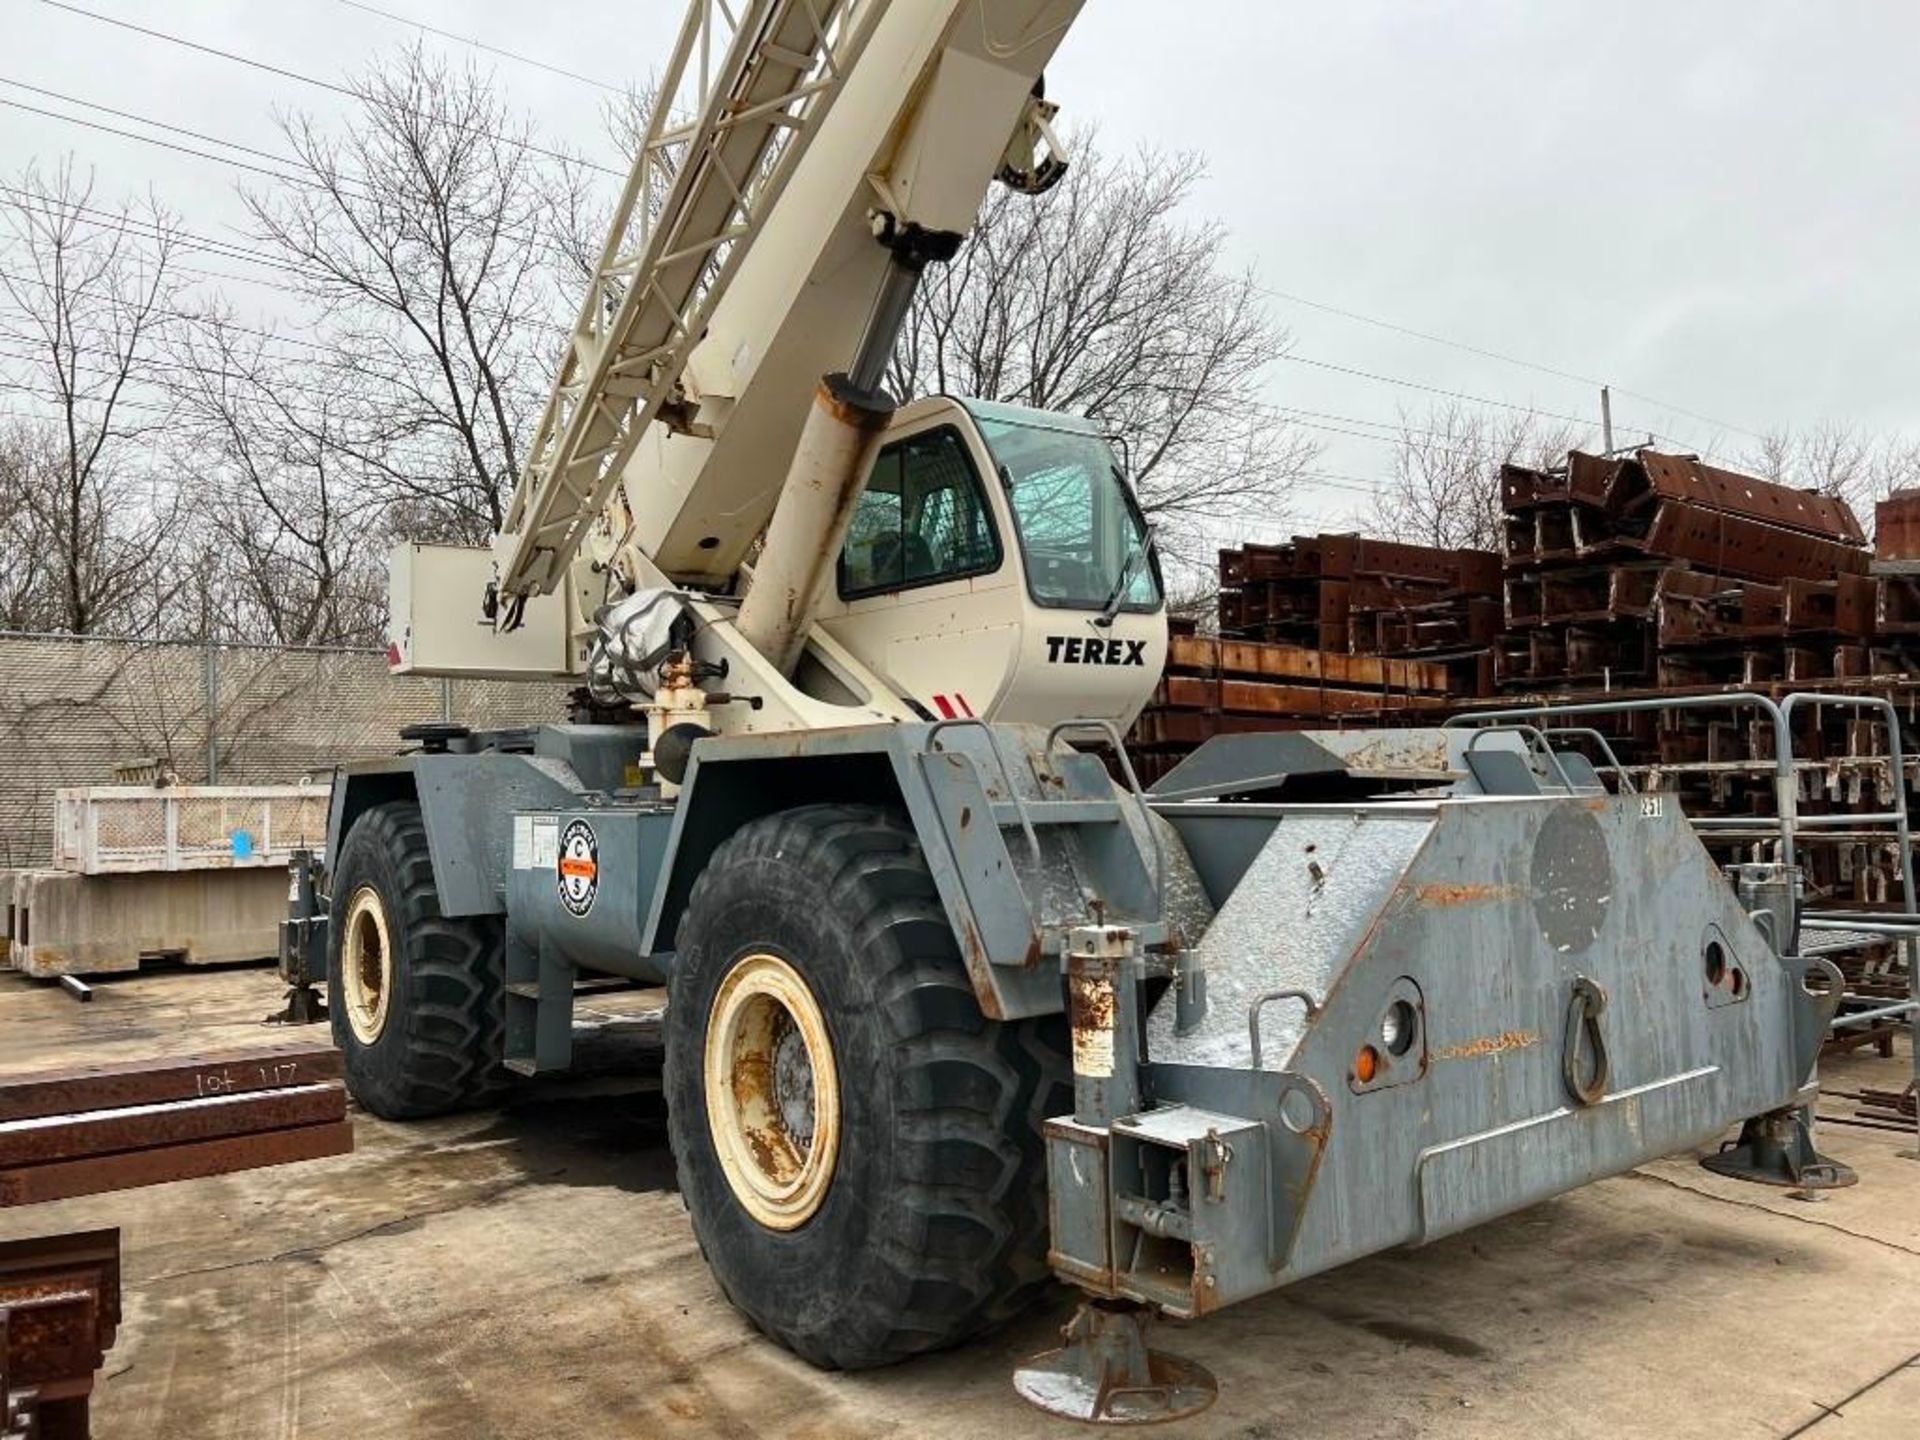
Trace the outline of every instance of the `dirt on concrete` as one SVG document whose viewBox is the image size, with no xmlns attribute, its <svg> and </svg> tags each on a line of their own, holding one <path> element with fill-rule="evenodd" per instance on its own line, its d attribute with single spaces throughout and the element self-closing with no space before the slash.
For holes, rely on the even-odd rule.
<svg viewBox="0 0 1920 1440">
<path fill-rule="evenodd" d="M 95 1395 L 95 1434 L 103 1440 L 234 1440 L 537 1437 L 1067 1437 L 1087 1432 L 1027 1408 L 1008 1384 L 1015 1362 L 1050 1345 L 1072 1305 L 1067 1295 L 992 1340 L 881 1372 L 820 1374 L 764 1340 L 716 1292 L 676 1194 L 658 1087 L 657 995 L 622 991 L 582 1002 L 586 1078 L 530 1086 L 499 1110 L 400 1127 L 359 1115 L 352 1156 L 0 1213 L 0 1238 L 117 1224 L 123 1231 L 125 1319 Z M 1827 1125 L 1822 1145 L 1861 1173 L 1860 1185 L 1813 1203 L 1714 1177 L 1681 1155 L 1421 1249 L 1385 1254 L 1160 1335 L 1161 1345 L 1209 1366 L 1222 1386 L 1214 1408 L 1155 1435 L 1385 1440 L 1401 1437 L 1811 1437 L 1816 1440 L 1920 1436 L 1920 1171 L 1911 1134 Z M 0 1075 L 95 1061 L 317 1038 L 321 1031 L 262 1031 L 280 995 L 270 970 L 155 973 L 103 982 L 89 1005 L 13 976 L 0 976 Z M 1899 1087 L 1911 1073 L 1905 1053 L 1841 1058 L 1822 1077 L 1832 1088 Z"/>
</svg>

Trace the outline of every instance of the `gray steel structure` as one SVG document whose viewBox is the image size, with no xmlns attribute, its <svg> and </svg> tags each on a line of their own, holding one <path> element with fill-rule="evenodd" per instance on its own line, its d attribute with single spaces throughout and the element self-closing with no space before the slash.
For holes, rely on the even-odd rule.
<svg viewBox="0 0 1920 1440">
<path fill-rule="evenodd" d="M 1007 1019 L 1068 1009 L 1073 1025 L 1076 1110 L 1048 1124 L 1052 1266 L 1090 1294 L 1193 1317 L 1386 1247 L 1423 1243 L 1765 1117 L 1787 1141 L 1760 1156 L 1781 1182 L 1822 1183 L 1804 1121 L 1816 1056 L 1840 990 L 1830 962 L 1793 953 L 1795 887 L 1785 866 L 1718 871 L 1669 796 L 1608 792 L 1588 766 L 1529 727 L 1234 737 L 1207 745 L 1150 793 L 1112 782 L 1098 759 L 1065 743 L 1074 727 L 1033 728 L 948 722 L 701 740 L 675 800 L 622 785 L 645 739 L 630 727 L 557 726 L 509 736 L 432 736 L 431 751 L 347 769 L 332 794 L 329 854 L 369 805 L 417 799 L 444 912 L 506 919 L 509 1067 L 527 1074 L 567 1064 L 574 978 L 595 973 L 664 980 L 693 879 L 723 840 L 756 816 L 848 795 L 900 808 L 918 836 L 984 1014 Z M 556 882 L 553 835 L 590 833 L 596 862 L 586 907 Z M 289 931 L 320 945 L 325 927 L 311 918 Z"/>
</svg>

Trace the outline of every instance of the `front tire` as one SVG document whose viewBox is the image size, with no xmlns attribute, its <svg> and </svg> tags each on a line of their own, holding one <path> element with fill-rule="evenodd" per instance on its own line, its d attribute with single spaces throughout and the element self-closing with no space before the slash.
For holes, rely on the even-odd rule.
<svg viewBox="0 0 1920 1440">
<path fill-rule="evenodd" d="M 385 1119 L 412 1119 L 445 1113 L 490 1099 L 504 1083 L 503 936 L 497 917 L 443 917 L 419 810 L 413 802 L 394 802 L 371 808 L 354 821 L 334 868 L 329 921 L 328 1003 L 333 1040 L 343 1053 L 348 1089 L 360 1106 Z"/>
<path fill-rule="evenodd" d="M 1047 1286 L 1043 1121 L 1072 1107 L 1063 1018 L 997 1023 L 982 1015 L 914 833 L 896 813 L 865 807 L 815 805 L 749 823 L 715 853 L 696 885 L 681 927 L 666 1016 L 665 1092 L 680 1185 L 698 1241 L 724 1293 L 765 1333 L 817 1366 L 852 1369 L 882 1365 L 966 1340 L 1015 1316 Z"/>
</svg>

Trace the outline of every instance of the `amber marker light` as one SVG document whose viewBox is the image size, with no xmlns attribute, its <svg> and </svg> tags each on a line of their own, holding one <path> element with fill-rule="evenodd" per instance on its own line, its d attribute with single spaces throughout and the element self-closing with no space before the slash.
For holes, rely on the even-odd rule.
<svg viewBox="0 0 1920 1440">
<path fill-rule="evenodd" d="M 1359 1051 L 1356 1057 L 1354 1072 L 1356 1078 L 1360 1084 L 1370 1084 L 1375 1078 L 1378 1071 L 1380 1059 L 1378 1052 L 1372 1045 L 1364 1045 Z"/>
</svg>

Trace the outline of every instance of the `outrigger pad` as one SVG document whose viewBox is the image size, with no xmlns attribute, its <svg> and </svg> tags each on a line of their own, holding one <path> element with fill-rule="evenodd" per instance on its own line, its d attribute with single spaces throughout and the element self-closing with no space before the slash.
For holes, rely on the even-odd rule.
<svg viewBox="0 0 1920 1440">
<path fill-rule="evenodd" d="M 1797 1189 L 1816 1190 L 1844 1188 L 1858 1182 L 1857 1173 L 1845 1165 L 1821 1156 L 1816 1150 L 1802 1110 L 1789 1107 L 1747 1120 L 1738 1139 L 1700 1162 L 1709 1171 L 1733 1179 Z"/>
<path fill-rule="evenodd" d="M 1013 1384 L 1022 1397 L 1049 1414 L 1095 1423 L 1117 1425 L 1157 1423 L 1200 1413 L 1217 1399 L 1218 1385 L 1211 1373 L 1197 1363 L 1147 1348 L 1144 1331 L 1154 1312 L 1128 1301 L 1093 1300 L 1083 1303 L 1062 1331 L 1063 1347 L 1034 1357 L 1016 1370 Z"/>
</svg>

